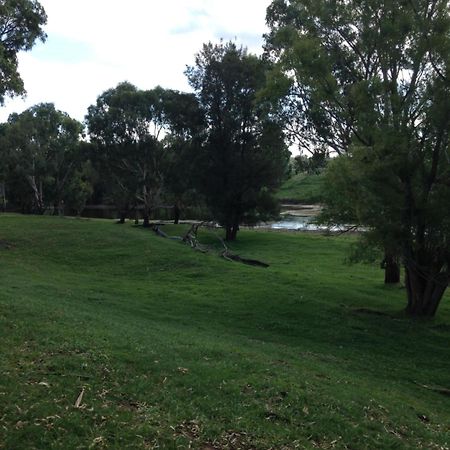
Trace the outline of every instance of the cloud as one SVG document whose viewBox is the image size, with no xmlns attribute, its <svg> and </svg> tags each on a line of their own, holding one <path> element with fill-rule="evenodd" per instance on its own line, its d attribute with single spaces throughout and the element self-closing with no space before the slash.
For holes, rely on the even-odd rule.
<svg viewBox="0 0 450 450">
<path fill-rule="evenodd" d="M 262 35 L 265 31 L 265 12 L 271 0 L 166 0 L 162 2 L 141 0 L 40 0 L 48 15 L 47 42 L 36 46 L 31 52 L 19 55 L 19 66 L 28 94 L 26 100 L 17 99 L 7 102 L 5 107 L 0 109 L 0 120 L 5 120 L 10 112 L 19 112 L 38 102 L 54 102 L 58 108 L 82 121 L 88 107 L 105 90 L 126 79 L 141 88 L 148 89 L 158 85 L 169 88 L 189 90 L 189 86 L 183 73 L 187 65 L 193 64 L 195 56 L 205 42 L 216 41 L 220 38 L 236 40 L 253 52 L 261 53 Z"/>
</svg>

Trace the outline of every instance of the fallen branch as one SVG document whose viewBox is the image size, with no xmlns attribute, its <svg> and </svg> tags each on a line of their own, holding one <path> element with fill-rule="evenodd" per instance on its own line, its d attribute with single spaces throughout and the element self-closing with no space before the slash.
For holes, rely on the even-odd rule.
<svg viewBox="0 0 450 450">
<path fill-rule="evenodd" d="M 195 249 L 202 252 L 203 253 L 207 253 L 208 249 L 207 247 L 202 245 L 198 240 L 197 236 L 199 227 L 203 225 L 204 222 L 200 222 L 202 223 L 193 224 L 189 230 L 182 239 L 185 243 L 191 246 L 191 248 Z"/>
<path fill-rule="evenodd" d="M 159 236 L 163 238 L 165 238 L 173 240 L 181 240 L 183 239 L 179 236 L 170 236 L 168 235 L 163 231 L 159 228 L 159 225 L 154 225 L 152 228 L 153 231 Z"/>
<path fill-rule="evenodd" d="M 154 225 L 152 228 L 155 233 L 159 236 L 165 238 L 169 238 L 169 237 L 166 233 L 161 230 L 160 230 L 158 225 Z"/>
<path fill-rule="evenodd" d="M 229 261 L 233 261 L 240 262 L 244 264 L 249 265 L 266 268 L 270 267 L 269 266 L 269 264 L 262 262 L 258 260 L 243 258 L 238 255 L 235 254 L 230 251 L 222 238 L 219 238 L 224 248 L 224 249 L 221 253 L 221 257 Z"/>
<path fill-rule="evenodd" d="M 163 238 L 175 240 L 180 240 L 191 247 L 192 249 L 197 250 L 203 253 L 207 253 L 211 248 L 200 243 L 198 239 L 198 229 L 206 223 L 202 222 L 200 223 L 192 224 L 190 228 L 184 236 L 168 236 L 164 231 L 160 230 L 159 225 L 154 225 L 152 229 L 157 235 Z M 266 268 L 270 266 L 267 263 L 253 259 L 243 258 L 231 252 L 226 245 L 224 240 L 218 236 L 217 237 L 221 242 L 224 249 L 220 254 L 221 257 L 232 262 L 239 262 L 248 265 Z"/>
</svg>

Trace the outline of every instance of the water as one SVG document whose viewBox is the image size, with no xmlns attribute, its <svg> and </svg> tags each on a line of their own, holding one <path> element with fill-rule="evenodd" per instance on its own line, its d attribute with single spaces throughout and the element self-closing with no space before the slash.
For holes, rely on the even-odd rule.
<svg viewBox="0 0 450 450">
<path fill-rule="evenodd" d="M 318 225 L 313 223 L 315 216 L 285 215 L 281 220 L 267 225 L 272 229 L 281 230 L 290 230 L 307 231 L 311 231 L 326 230 L 326 227 Z"/>
</svg>

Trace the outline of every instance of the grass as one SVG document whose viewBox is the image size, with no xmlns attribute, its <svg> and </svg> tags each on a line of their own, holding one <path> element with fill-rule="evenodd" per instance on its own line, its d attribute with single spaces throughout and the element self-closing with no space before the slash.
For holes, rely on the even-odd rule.
<svg viewBox="0 0 450 450">
<path fill-rule="evenodd" d="M 381 270 L 372 266 L 344 266 L 343 259 L 352 238 L 329 238 L 308 234 L 242 231 L 232 249 L 239 254 L 271 263 L 270 269 L 262 269 L 226 261 L 213 254 L 200 254 L 178 242 L 159 238 L 149 231 L 129 225 L 119 226 L 107 221 L 1 215 L 0 226 L 0 448 L 5 449 L 150 448 L 247 449 L 344 448 L 355 449 L 450 448 L 450 398 L 419 385 L 450 387 L 450 313 L 448 294 L 435 321 L 412 321 L 402 315 L 406 292 L 399 287 L 383 287 Z M 168 234 L 181 234 L 185 227 L 167 226 Z M 215 238 L 205 231 L 200 240 L 213 243 Z M 78 408 L 74 406 L 80 392 L 84 392 Z"/>
<path fill-rule="evenodd" d="M 285 181 L 275 196 L 282 201 L 293 203 L 308 204 L 313 204 L 320 203 L 322 199 L 321 189 L 323 184 L 323 175 L 317 175 L 297 174 Z"/>
</svg>

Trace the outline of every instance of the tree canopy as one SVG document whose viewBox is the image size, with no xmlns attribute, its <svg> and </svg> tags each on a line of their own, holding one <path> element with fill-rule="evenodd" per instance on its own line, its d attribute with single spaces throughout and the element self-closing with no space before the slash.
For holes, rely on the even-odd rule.
<svg viewBox="0 0 450 450">
<path fill-rule="evenodd" d="M 225 227 L 227 240 L 235 240 L 240 223 L 253 223 L 273 212 L 276 205 L 271 196 L 272 190 L 280 184 L 288 161 L 288 154 L 280 124 L 267 114 L 263 106 L 257 102 L 257 94 L 264 85 L 268 66 L 266 62 L 231 43 L 205 44 L 196 57 L 195 65 L 188 68 L 186 73 L 190 83 L 196 92 L 199 103 L 205 114 L 206 126 L 204 142 L 197 159 L 199 186 L 215 219 Z"/>
<path fill-rule="evenodd" d="M 6 96 L 21 95 L 25 93 L 24 83 L 18 71 L 18 60 L 17 55 L 19 51 L 26 51 L 31 49 L 37 40 L 45 41 L 46 35 L 42 27 L 46 24 L 47 16 L 42 6 L 37 0 L 3 0 L 0 5 L 0 104 L 3 104 Z"/>
<path fill-rule="evenodd" d="M 8 150 L 7 160 L 14 174 L 20 181 L 23 189 L 16 189 L 16 195 L 22 191 L 25 197 L 30 197 L 29 203 L 33 211 L 43 213 L 51 204 L 56 211 L 61 203 L 66 199 L 67 189 L 74 173 L 82 163 L 78 156 L 82 126 L 79 122 L 71 118 L 67 114 L 55 109 L 54 104 L 40 104 L 32 107 L 20 114 L 11 114 L 3 133 L 2 147 Z"/>
<path fill-rule="evenodd" d="M 349 215 L 370 230 L 367 235 L 381 246 L 387 246 L 402 255 L 405 267 L 409 314 L 434 315 L 449 281 L 450 270 L 449 247 L 449 226 L 450 214 L 446 206 L 450 192 L 449 147 L 450 108 L 449 83 L 449 35 L 450 25 L 448 3 L 442 0 L 420 0 L 382 3 L 372 0 L 336 1 L 276 0 L 268 10 L 268 22 L 271 28 L 268 38 L 268 48 L 273 59 L 278 62 L 278 78 L 289 86 L 289 95 L 298 94 L 298 115 L 317 142 L 347 155 L 344 162 L 337 161 L 330 170 L 334 173 L 334 199 L 339 201 L 329 204 L 328 217 L 336 222 Z"/>
</svg>

